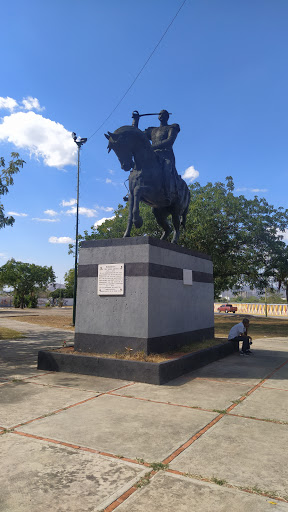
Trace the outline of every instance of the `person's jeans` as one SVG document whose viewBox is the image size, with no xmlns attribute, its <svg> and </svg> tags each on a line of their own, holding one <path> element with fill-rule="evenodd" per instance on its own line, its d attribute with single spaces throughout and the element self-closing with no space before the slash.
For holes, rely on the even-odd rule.
<svg viewBox="0 0 288 512">
<path fill-rule="evenodd" d="M 245 335 L 241 335 L 243 336 L 238 336 L 232 339 L 231 341 L 235 341 L 238 342 L 242 341 L 242 351 L 245 352 L 249 350 L 250 348 L 249 337 Z"/>
</svg>

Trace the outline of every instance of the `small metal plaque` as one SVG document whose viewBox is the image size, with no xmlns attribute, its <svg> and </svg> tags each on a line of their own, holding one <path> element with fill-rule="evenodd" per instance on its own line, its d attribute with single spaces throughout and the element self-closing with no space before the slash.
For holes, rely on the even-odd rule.
<svg viewBox="0 0 288 512">
<path fill-rule="evenodd" d="M 186 285 L 192 285 L 193 283 L 192 270 L 187 269 L 183 269 L 183 284 Z"/>
<path fill-rule="evenodd" d="M 98 289 L 97 291 L 98 295 L 124 295 L 124 263 L 120 264 L 102 264 L 98 265 Z"/>
</svg>

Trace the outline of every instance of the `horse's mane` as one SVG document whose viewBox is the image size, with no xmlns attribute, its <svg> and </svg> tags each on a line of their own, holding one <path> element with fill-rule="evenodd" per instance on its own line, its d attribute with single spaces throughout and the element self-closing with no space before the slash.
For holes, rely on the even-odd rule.
<svg viewBox="0 0 288 512">
<path fill-rule="evenodd" d="M 143 143 L 151 147 L 151 142 L 150 144 L 149 140 L 143 131 L 136 127 L 135 126 L 127 125 L 128 126 L 123 126 L 119 128 L 114 131 L 115 134 L 129 134 L 129 133 L 133 134 L 137 133 L 139 136 L 139 138 L 142 138 Z"/>
</svg>

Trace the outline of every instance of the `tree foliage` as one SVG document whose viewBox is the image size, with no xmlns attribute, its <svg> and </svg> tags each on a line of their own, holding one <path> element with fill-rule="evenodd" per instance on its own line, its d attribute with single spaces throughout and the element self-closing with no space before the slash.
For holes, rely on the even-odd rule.
<svg viewBox="0 0 288 512">
<path fill-rule="evenodd" d="M 0 157 L 0 196 L 7 194 L 10 186 L 14 184 L 13 176 L 20 171 L 20 168 L 23 168 L 25 161 L 19 158 L 19 154 L 15 152 L 12 152 L 11 155 L 12 160 L 9 162 L 8 167 L 5 168 L 5 161 L 3 157 Z M 12 216 L 6 217 L 4 211 L 4 206 L 0 201 L 0 229 L 8 225 L 12 226 L 15 220 Z"/>
<path fill-rule="evenodd" d="M 287 303 L 288 303 L 288 246 L 283 243 L 278 241 L 274 245 L 274 250 L 269 262 L 265 270 L 265 276 L 270 283 L 277 283 L 279 292 L 282 288 L 285 290 Z"/>
<path fill-rule="evenodd" d="M 232 177 L 227 177 L 225 184 L 220 182 L 212 183 L 202 186 L 198 183 L 190 185 L 191 200 L 186 223 L 186 229 L 179 239 L 179 245 L 211 255 L 214 267 L 214 275 L 215 295 L 226 289 L 241 287 L 244 283 L 262 289 L 268 284 L 268 274 L 264 271 L 271 265 L 271 261 L 275 254 L 275 246 L 284 249 L 285 245 L 281 240 L 281 233 L 288 227 L 288 211 L 269 204 L 265 198 L 260 198 L 256 196 L 252 199 L 248 199 L 243 195 L 234 195 L 234 185 Z M 125 231 L 128 217 L 128 206 L 119 205 L 114 219 L 107 220 L 97 228 L 93 228 L 90 234 L 86 231 L 79 238 L 80 242 L 84 240 L 122 237 Z M 132 236 L 148 235 L 160 237 L 161 229 L 157 224 L 150 207 L 142 203 L 140 207 L 140 213 L 144 220 L 142 228 L 137 230 L 133 227 Z"/>
<path fill-rule="evenodd" d="M 76 269 L 72 268 L 70 270 L 65 273 L 64 278 L 65 287 L 66 297 L 73 297 L 74 289 L 74 280 L 75 270 Z"/>
<path fill-rule="evenodd" d="M 55 282 L 55 275 L 52 267 L 42 266 L 16 261 L 13 259 L 8 260 L 6 264 L 0 267 L 0 286 L 9 286 L 14 288 L 14 303 L 15 307 L 37 307 L 37 291 L 46 288 L 49 283 Z"/>
</svg>

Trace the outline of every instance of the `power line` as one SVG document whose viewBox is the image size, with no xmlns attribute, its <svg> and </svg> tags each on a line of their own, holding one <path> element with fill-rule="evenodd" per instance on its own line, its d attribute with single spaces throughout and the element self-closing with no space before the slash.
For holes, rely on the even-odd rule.
<svg viewBox="0 0 288 512">
<path fill-rule="evenodd" d="M 149 56 L 136 76 L 124 94 L 114 108 L 102 123 L 93 134 L 89 137 L 88 136 L 88 141 L 99 131 L 116 110 L 133 86 L 150 60 L 154 54 L 167 33 L 170 28 L 183 7 L 187 0 L 184 0 L 180 7 L 174 16 L 169 24 L 158 42 Z"/>
</svg>

